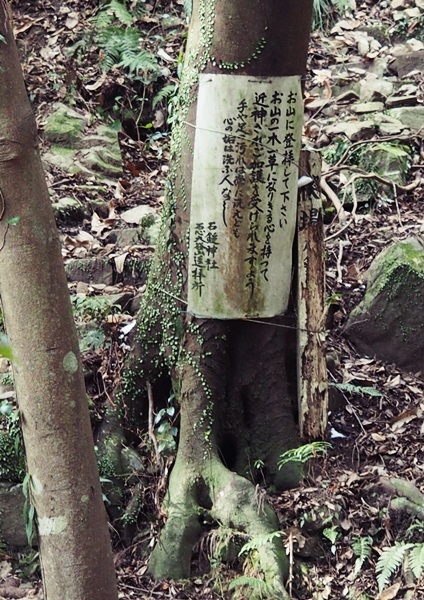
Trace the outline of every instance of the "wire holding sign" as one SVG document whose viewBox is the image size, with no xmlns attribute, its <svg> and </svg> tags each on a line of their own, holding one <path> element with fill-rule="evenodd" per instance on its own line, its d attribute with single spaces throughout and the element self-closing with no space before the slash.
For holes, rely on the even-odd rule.
<svg viewBox="0 0 424 600">
<path fill-rule="evenodd" d="M 297 165 L 300 151 L 302 116 L 302 97 L 299 77 L 253 78 L 249 76 L 217 75 L 200 75 L 194 151 L 191 204 L 188 297 L 189 310 L 195 314 L 216 318 L 270 317 L 283 313 L 287 307 L 291 279 L 292 245 L 295 228 L 298 172 Z"/>
</svg>

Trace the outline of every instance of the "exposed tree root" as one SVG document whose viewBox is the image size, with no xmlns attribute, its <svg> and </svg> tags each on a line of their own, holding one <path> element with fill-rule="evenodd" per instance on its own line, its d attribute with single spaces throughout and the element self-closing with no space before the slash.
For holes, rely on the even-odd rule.
<svg viewBox="0 0 424 600">
<path fill-rule="evenodd" d="M 177 461 L 170 479 L 167 500 L 168 519 L 150 559 L 149 570 L 156 579 L 167 577 L 174 578 L 189 577 L 192 549 L 200 537 L 202 529 L 201 520 L 212 520 L 220 525 L 240 533 L 244 533 L 254 541 L 258 539 L 257 550 L 260 567 L 269 591 L 268 597 L 289 598 L 284 586 L 284 581 L 288 573 L 288 562 L 280 536 L 265 537 L 278 530 L 278 522 L 273 512 L 268 505 L 258 500 L 254 485 L 244 478 L 228 470 L 216 456 L 204 460 L 200 473 L 197 465 Z"/>
</svg>

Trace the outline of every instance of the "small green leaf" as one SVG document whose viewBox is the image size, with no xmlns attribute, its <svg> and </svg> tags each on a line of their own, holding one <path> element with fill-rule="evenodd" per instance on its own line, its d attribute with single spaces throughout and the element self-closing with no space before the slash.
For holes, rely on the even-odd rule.
<svg viewBox="0 0 424 600">
<path fill-rule="evenodd" d="M 6 44 L 6 40 L 3 35 L 0 34 L 0 42 L 2 42 Z"/>
<path fill-rule="evenodd" d="M 332 526 L 334 527 L 324 529 L 323 532 L 324 537 L 325 537 L 333 544 L 335 544 L 339 535 L 339 533 L 336 526 Z"/>
<path fill-rule="evenodd" d="M 2 356 L 12 362 L 14 359 L 14 357 L 12 349 L 10 343 L 8 339 L 4 334 L 0 334 L 0 356 Z"/>
<path fill-rule="evenodd" d="M 20 218 L 18 215 L 7 220 L 7 224 L 10 226 L 15 226 L 19 223 L 20 219 Z"/>
</svg>

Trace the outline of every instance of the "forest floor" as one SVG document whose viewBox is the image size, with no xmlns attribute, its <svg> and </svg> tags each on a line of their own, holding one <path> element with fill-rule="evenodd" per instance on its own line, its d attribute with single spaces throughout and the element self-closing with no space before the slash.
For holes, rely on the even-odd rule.
<svg viewBox="0 0 424 600">
<path fill-rule="evenodd" d="M 331 448 L 326 456 L 314 459 L 310 474 L 298 489 L 269 496 L 292 549 L 293 571 L 289 589 L 297 600 L 352 598 L 389 600 L 393 598 L 424 598 L 424 579 L 414 578 L 403 559 L 406 550 L 399 551 L 387 573 L 385 591 L 378 592 L 376 566 L 383 549 L 405 542 L 415 544 L 423 541 L 424 524 L 392 509 L 387 480 L 392 476 L 413 482 L 417 489 L 424 488 L 424 381 L 421 373 L 410 375 L 371 357 L 359 355 L 343 336 L 343 324 L 363 296 L 366 286 L 364 276 L 372 260 L 389 242 L 418 232 L 423 224 L 423 181 L 410 193 L 394 198 L 371 189 L 356 207 L 356 218 L 341 226 L 329 201 L 326 222 L 328 296 L 331 300 L 331 317 L 328 323 L 328 347 L 332 358 L 329 376 L 331 384 Z M 123 174 L 102 187 L 101 200 L 108 205 L 107 215 L 84 219 L 79 225 L 61 224 L 64 260 L 92 254 L 113 257 L 140 252 L 140 246 L 118 249 L 106 244 L 103 233 L 112 227 L 128 228 L 118 215 L 140 203 L 159 208 L 163 199 L 167 169 L 170 111 L 178 80 L 182 40 L 187 28 L 181 0 L 152 0 L 131 23 L 145 35 L 145 46 L 153 55 L 156 67 L 148 66 L 137 78 L 115 63 L 104 67 L 110 57 L 98 34 L 93 19 L 100 9 L 97 1 L 20 0 L 12 2 L 15 29 L 27 87 L 39 125 L 41 147 L 44 152 L 43 126 L 53 104 L 59 101 L 82 110 L 93 120 L 118 125 Z M 338 17 L 332 24 L 313 33 L 306 85 L 305 140 L 325 153 L 329 148 L 338 159 L 354 142 L 333 129 L 349 112 L 349 98 L 340 100 L 342 71 L 348 73 L 344 88 L 357 86 L 369 70 L 388 63 L 396 56 L 396 46 L 415 37 L 410 50 L 423 49 L 424 16 L 422 2 L 357 2 L 355 12 Z M 250 597 L 223 591 L 238 574 L 231 565 L 221 569 L 209 558 L 210 572 L 199 571 L 192 580 L 183 582 L 152 582 L 146 574 L 146 552 L 156 527 L 145 525 L 138 542 L 126 548 L 117 544 L 116 561 L 121 599 Z M 101 404 L 119 376 L 123 358 L 122 327 L 134 321 L 132 315 L 116 316 L 107 323 L 111 343 L 84 351 L 85 368 L 97 371 L 92 393 L 101 418 Z M 371 132 L 366 139 L 399 139 L 411 150 L 407 184 L 424 175 L 424 156 L 420 136 L 394 129 L 385 135 Z M 80 178 L 56 169 L 46 174 L 53 201 L 70 196 L 86 202 L 87 188 Z M 409 92 L 423 103 L 422 72 L 408 78 Z M 71 283 L 70 292 L 95 296 L 107 286 Z M 115 284 L 116 292 L 143 293 L 143 284 Z M 147 492 L 154 502 L 161 477 L 153 474 Z M 332 179 L 331 186 L 341 199 L 346 178 Z M 403 83 L 383 65 L 383 77 Z M 197 565 L 205 564 L 204 546 L 195 558 Z M 395 6 L 398 12 L 412 9 L 394 20 Z M 352 200 L 344 206 L 352 214 Z"/>
</svg>

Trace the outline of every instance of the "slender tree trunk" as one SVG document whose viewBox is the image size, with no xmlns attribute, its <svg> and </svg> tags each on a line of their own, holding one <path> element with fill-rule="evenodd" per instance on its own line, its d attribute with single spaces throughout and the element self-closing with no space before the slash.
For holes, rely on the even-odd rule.
<svg viewBox="0 0 424 600">
<path fill-rule="evenodd" d="M 88 407 L 76 335 L 63 265 L 59 240 L 38 149 L 36 125 L 25 88 L 5 1 L 0 0 L 0 294 L 6 329 L 15 354 L 14 375 L 25 446 L 31 503 L 35 506 L 45 596 L 47 600 L 116 600 L 117 592 L 111 547 L 94 451 Z"/>
<path fill-rule="evenodd" d="M 296 445 L 297 437 L 294 415 L 296 378 L 295 322 L 291 313 L 268 320 L 223 320 L 195 317 L 190 311 L 190 291 L 203 284 L 202 278 L 207 269 L 203 262 L 198 271 L 193 253 L 197 243 L 190 222 L 193 212 L 193 189 L 220 167 L 212 139 L 222 138 L 225 121 L 220 131 L 203 128 L 203 132 L 211 133 L 210 163 L 193 176 L 193 161 L 197 157 L 199 128 L 197 101 L 203 85 L 219 80 L 222 106 L 236 86 L 256 85 L 251 96 L 260 95 L 262 84 L 276 86 L 277 98 L 290 94 L 281 78 L 301 76 L 305 73 L 312 0 L 194 0 L 184 69 L 179 92 L 179 115 L 174 125 L 169 176 L 160 239 L 140 312 L 134 353 L 127 369 L 122 392 L 128 409 L 142 401 L 146 382 L 166 371 L 170 373 L 174 392 L 181 405 L 180 437 L 176 461 L 171 474 L 165 505 L 167 520 L 151 558 L 150 571 L 155 578 L 189 576 L 192 550 L 202 531 L 202 523 L 213 520 L 217 526 L 230 528 L 234 535 L 256 540 L 261 572 L 269 597 L 288 598 L 283 584 L 288 565 L 281 538 L 272 534 L 278 529 L 278 523 L 270 508 L 260 500 L 254 485 L 255 471 L 281 488 L 298 484 L 300 473 L 293 465 L 278 470 L 278 459 L 283 451 Z M 242 258 L 226 286 L 230 305 L 236 295 L 231 288 L 240 290 L 241 314 L 269 314 L 267 298 L 247 299 L 238 279 L 244 276 L 246 260 Z M 196 210 L 201 211 L 223 201 L 217 186 L 203 185 L 204 196 Z M 251 134 L 237 136 L 248 145 L 249 165 L 253 163 L 258 142 L 253 141 Z M 213 235 L 200 243 L 199 247 L 214 257 Z M 246 209 L 253 175 L 248 182 L 240 184 Z M 216 110 L 216 101 L 204 94 L 202 108 Z M 233 252 L 228 253 L 228 265 L 237 261 L 238 246 L 234 241 Z M 237 218 L 230 207 L 228 219 L 237 230 Z M 227 308 L 215 302 L 215 311 L 225 313 Z M 289 303 L 290 271 L 289 281 L 283 292 Z M 289 254 L 292 237 L 286 234 Z M 258 267 L 253 277 L 260 278 Z M 293 201 L 296 208 L 296 189 Z"/>
</svg>

